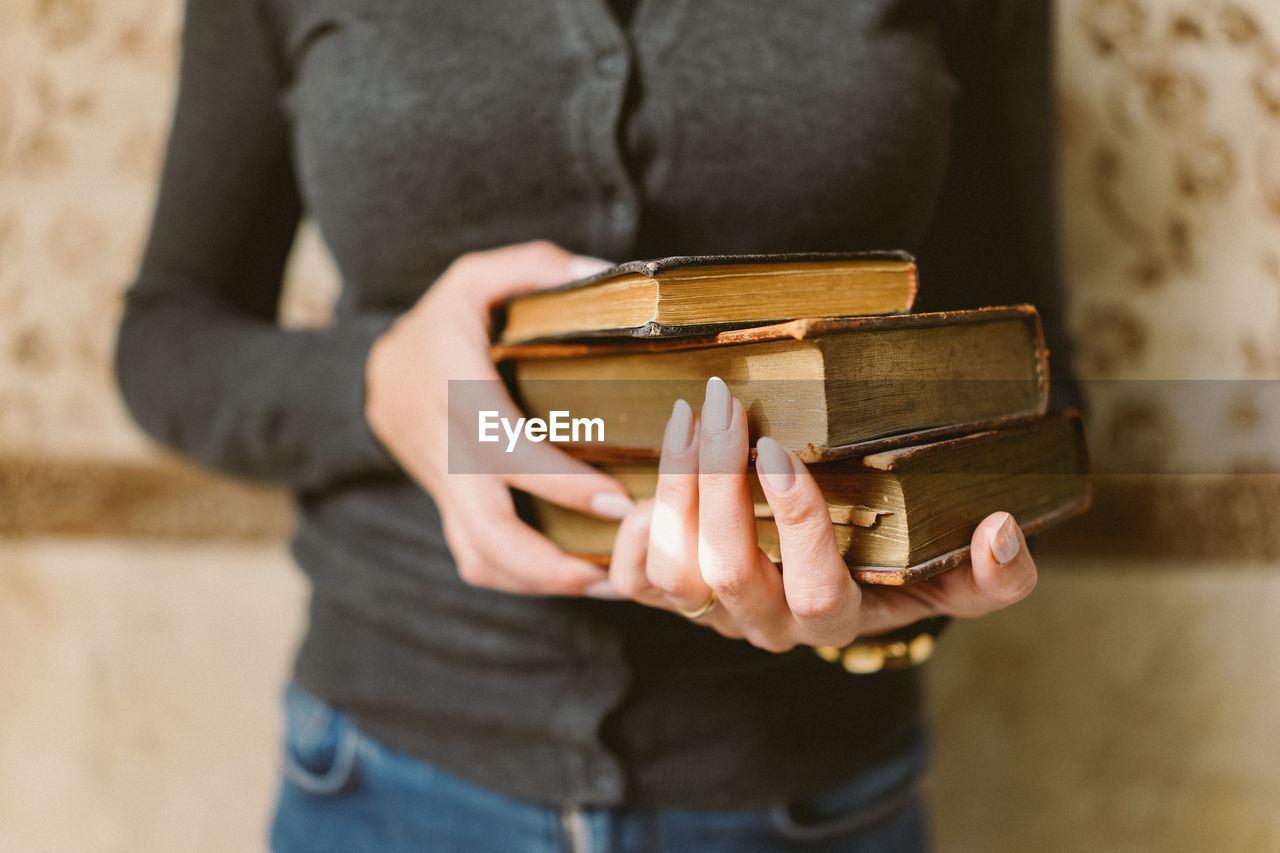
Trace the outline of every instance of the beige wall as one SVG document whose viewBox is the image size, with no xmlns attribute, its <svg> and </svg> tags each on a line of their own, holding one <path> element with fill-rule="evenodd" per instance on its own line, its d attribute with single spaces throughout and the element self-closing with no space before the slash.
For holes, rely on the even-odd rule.
<svg viewBox="0 0 1280 853">
<path fill-rule="evenodd" d="M 955 625 L 930 668 L 939 743 L 934 785 L 942 850 L 1250 851 L 1280 849 L 1280 635 L 1280 457 L 1277 395 L 1237 380 L 1280 380 L 1280 6 L 1270 0 L 1064 0 L 1059 12 L 1063 219 L 1072 314 L 1086 376 L 1127 381 L 1091 387 L 1090 440 L 1102 470 L 1177 470 L 1192 461 L 1221 477 L 1105 478 L 1093 518 L 1047 544 L 1041 587 L 1029 602 L 984 621 Z M 172 92 L 179 5 L 175 0 L 13 0 L 0 5 L 0 649 L 0 848 L 27 850 L 248 850 L 258 848 L 274 785 L 275 698 L 301 618 L 302 585 L 280 542 L 288 513 L 278 495 L 209 479 L 156 452 L 129 425 L 109 383 L 109 351 L 121 293 L 140 249 Z M 293 270 L 287 316 L 295 323 L 321 323 L 334 280 L 310 234 Z M 1228 379 L 1189 406 L 1168 378 Z"/>
<path fill-rule="evenodd" d="M 300 625 L 302 586 L 281 546 L 42 538 L 34 541 L 0 543 L 0 762 L 0 848 L 9 851 L 119 851 L 249 851 L 262 849 L 276 769 L 274 705 L 285 675 L 290 644 Z"/>
<path fill-rule="evenodd" d="M 1268 851 L 1280 848 L 1280 650 L 1280 396 L 1263 382 L 1280 380 L 1280 5 L 1270 0 L 1063 0 L 1058 11 L 1063 253 L 1080 370 L 1088 384 L 1090 445 L 1099 471 L 1199 471 L 1195 476 L 1102 477 L 1094 515 L 1076 528 L 1083 541 L 1056 538 L 1036 594 L 1016 608 L 979 622 L 960 625 L 941 647 L 931 673 L 940 743 L 936 784 L 940 846 L 946 851 Z"/>
</svg>

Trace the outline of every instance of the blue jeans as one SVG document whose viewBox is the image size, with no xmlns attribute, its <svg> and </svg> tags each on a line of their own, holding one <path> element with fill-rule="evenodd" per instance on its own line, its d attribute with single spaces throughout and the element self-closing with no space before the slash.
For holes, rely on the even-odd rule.
<svg viewBox="0 0 1280 853">
<path fill-rule="evenodd" d="M 275 853 L 407 853 L 411 851 L 459 851 L 463 853 L 571 853 L 578 851 L 651 851 L 751 853 L 758 851 L 827 851 L 845 853 L 916 853 L 929 849 L 926 809 L 918 786 L 928 760 L 925 737 L 917 737 L 908 748 L 848 784 L 814 798 L 769 809 L 729 811 L 633 807 L 553 807 L 511 799 L 448 775 L 421 761 L 377 743 L 357 729 L 347 715 L 291 685 L 285 696 L 286 730 L 283 783 L 270 836 Z"/>
</svg>

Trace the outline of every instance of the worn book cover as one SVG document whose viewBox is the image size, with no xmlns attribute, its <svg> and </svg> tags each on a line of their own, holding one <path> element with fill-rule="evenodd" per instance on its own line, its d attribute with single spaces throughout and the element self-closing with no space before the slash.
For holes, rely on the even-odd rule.
<svg viewBox="0 0 1280 853">
<path fill-rule="evenodd" d="M 1088 457 L 1078 412 L 1054 413 L 1026 424 L 979 432 L 937 442 L 917 441 L 905 447 L 866 456 L 815 464 L 810 468 L 826 499 L 837 547 L 859 582 L 898 585 L 927 578 L 965 560 L 976 524 L 994 511 L 1009 511 L 1028 535 L 1086 510 L 1091 498 Z M 606 564 L 618 525 L 534 498 L 531 503 L 534 521 L 549 538 L 566 550 Z M 658 478 L 655 460 L 619 454 L 599 467 L 619 480 L 637 501 L 653 496 Z M 778 531 L 753 471 L 749 474 L 754 500 L 758 544 L 773 561 L 781 562 Z"/>
<path fill-rule="evenodd" d="M 1036 417 L 1046 412 L 1048 397 L 1048 363 L 1039 317 L 1033 307 L 1024 305 L 938 313 L 799 320 L 702 336 L 616 342 L 558 342 L 495 346 L 493 352 L 525 414 L 543 419 L 556 410 L 599 419 L 604 427 L 596 442 L 571 448 L 585 458 L 615 448 L 655 454 L 674 400 L 682 397 L 698 409 L 708 377 L 721 377 L 746 408 L 751 439 L 767 434 L 798 453 L 805 462 L 874 452 L 903 444 L 902 433 L 912 433 L 911 441 L 932 440 Z"/>
<path fill-rule="evenodd" d="M 897 313 L 911 310 L 916 293 L 917 273 L 913 256 L 899 251 L 683 256 L 629 262 L 579 281 L 514 297 L 500 305 L 496 324 L 499 342 L 510 344 L 539 339 L 611 337 L 647 338 L 695 334 L 806 317 Z"/>
</svg>

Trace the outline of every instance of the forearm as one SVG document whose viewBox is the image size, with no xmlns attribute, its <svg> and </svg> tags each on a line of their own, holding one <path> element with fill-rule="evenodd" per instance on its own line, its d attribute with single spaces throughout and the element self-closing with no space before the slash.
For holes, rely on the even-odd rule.
<svg viewBox="0 0 1280 853">
<path fill-rule="evenodd" d="M 363 315 L 328 331 L 285 331 L 271 323 L 216 309 L 180 304 L 171 299 L 138 297 L 130 301 L 120 332 L 115 364 L 122 393 L 137 422 L 157 440 L 208 466 L 239 475 L 309 489 L 348 477 L 395 470 L 393 464 L 371 433 L 364 417 L 364 362 L 372 341 L 391 324 L 391 315 Z"/>
<path fill-rule="evenodd" d="M 116 367 L 123 396 L 140 425 L 160 441 L 213 468 L 307 489 L 347 477 L 395 470 L 364 421 L 364 363 L 372 340 L 392 322 L 388 314 L 355 314 L 329 331 L 286 331 L 276 322 L 284 269 L 302 211 L 292 164 L 289 125 L 280 105 L 282 83 L 271 35 L 250 0 L 189 0 L 184 32 L 181 85 L 151 232 L 138 277 L 128 293 L 118 341 Z"/>
</svg>

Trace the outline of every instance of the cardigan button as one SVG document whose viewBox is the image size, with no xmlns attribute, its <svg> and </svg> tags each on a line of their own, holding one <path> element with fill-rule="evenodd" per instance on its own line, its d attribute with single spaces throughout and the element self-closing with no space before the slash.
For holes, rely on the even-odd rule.
<svg viewBox="0 0 1280 853">
<path fill-rule="evenodd" d="M 626 201 L 618 200 L 611 203 L 609 207 L 609 214 L 613 221 L 618 224 L 623 225 L 630 223 L 634 217 L 633 206 Z"/>
<path fill-rule="evenodd" d="M 623 75 L 626 70 L 626 63 L 624 57 L 621 53 L 607 53 L 596 58 L 596 68 L 602 74 L 611 77 L 617 77 Z"/>
<path fill-rule="evenodd" d="M 611 800 L 622 796 L 624 788 L 622 780 L 617 773 L 601 769 L 596 774 L 593 780 L 594 794 L 598 797 Z"/>
</svg>

